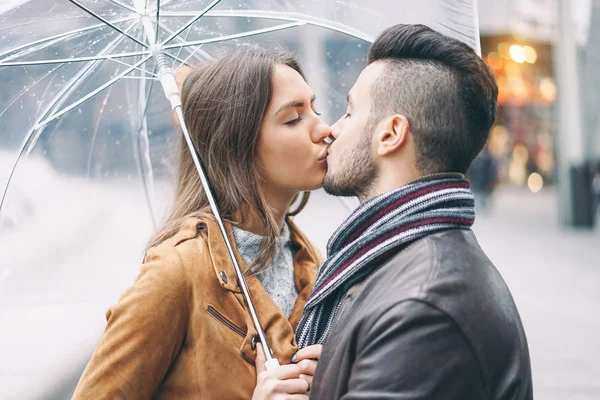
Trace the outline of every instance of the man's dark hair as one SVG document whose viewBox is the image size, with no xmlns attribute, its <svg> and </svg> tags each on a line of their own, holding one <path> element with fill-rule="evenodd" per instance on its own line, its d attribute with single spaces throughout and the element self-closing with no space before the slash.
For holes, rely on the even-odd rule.
<svg viewBox="0 0 600 400">
<path fill-rule="evenodd" d="M 423 174 L 442 172 L 466 172 L 473 160 L 483 147 L 488 137 L 490 129 L 496 118 L 498 88 L 493 74 L 480 57 L 466 44 L 438 33 L 423 25 L 401 25 L 388 28 L 374 41 L 369 50 L 368 63 L 385 62 L 386 67 L 372 90 L 373 106 L 370 119 L 372 124 L 393 113 L 404 114 L 408 119 L 414 136 L 418 171 Z"/>
</svg>

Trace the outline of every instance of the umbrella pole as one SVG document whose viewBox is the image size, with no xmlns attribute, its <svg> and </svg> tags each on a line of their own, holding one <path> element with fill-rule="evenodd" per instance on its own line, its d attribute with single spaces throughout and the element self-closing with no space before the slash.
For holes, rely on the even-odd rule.
<svg viewBox="0 0 600 400">
<path fill-rule="evenodd" d="M 183 135 L 200 178 L 212 211 L 221 232 L 234 267 L 237 278 L 250 313 L 252 320 L 261 342 L 267 360 L 265 364 L 268 371 L 280 365 L 276 357 L 275 359 L 267 342 L 265 333 L 261 325 L 243 273 L 238 263 L 227 233 L 216 202 L 209 185 L 208 179 L 200 160 L 195 149 L 183 117 L 182 108 L 179 91 L 173 72 L 166 65 L 165 54 L 161 51 L 156 51 L 154 55 L 158 68 L 158 76 L 166 96 L 170 102 L 173 110 L 176 114 L 183 132 Z"/>
</svg>

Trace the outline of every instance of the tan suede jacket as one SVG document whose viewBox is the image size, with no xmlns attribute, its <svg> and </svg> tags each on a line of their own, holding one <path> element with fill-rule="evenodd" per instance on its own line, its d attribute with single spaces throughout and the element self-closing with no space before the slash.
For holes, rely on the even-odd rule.
<svg viewBox="0 0 600 400">
<path fill-rule="evenodd" d="M 79 382 L 74 395 L 75 399 L 236 399 L 251 399 L 256 382 L 254 337 L 256 333 L 236 280 L 236 276 L 223 239 L 215 222 L 204 221 L 205 229 L 200 219 L 189 219 L 175 236 L 148 251 L 140 272 L 133 286 L 126 290 L 118 303 L 107 312 L 107 324 L 105 332 Z M 320 257 L 310 243 L 292 222 L 288 220 L 292 241 L 299 248 L 295 257 L 295 280 L 299 295 L 289 321 L 264 290 L 256 277 L 249 277 L 247 282 L 272 351 L 282 364 L 288 364 L 297 349 L 294 333 L 305 303 L 312 290 Z M 241 267 L 245 270 L 246 264 L 237 251 L 230 226 L 227 226 Z"/>
</svg>

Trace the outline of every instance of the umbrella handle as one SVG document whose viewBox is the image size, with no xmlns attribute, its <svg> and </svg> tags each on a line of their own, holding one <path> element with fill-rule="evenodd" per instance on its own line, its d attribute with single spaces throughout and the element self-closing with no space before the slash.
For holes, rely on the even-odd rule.
<svg viewBox="0 0 600 400">
<path fill-rule="evenodd" d="M 280 366 L 279 362 L 277 358 L 271 358 L 265 362 L 265 366 L 267 371 L 272 370 Z"/>
</svg>

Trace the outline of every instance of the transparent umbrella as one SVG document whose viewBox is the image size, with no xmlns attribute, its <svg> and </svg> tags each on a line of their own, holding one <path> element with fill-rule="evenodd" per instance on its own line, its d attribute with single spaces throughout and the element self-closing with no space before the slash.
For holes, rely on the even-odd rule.
<svg viewBox="0 0 600 400">
<path fill-rule="evenodd" d="M 419 2 L 388 0 L 357 1 L 271 0 L 256 1 L 128 0 L 8 0 L 0 5 L 0 247 L 0 388 L 0 397 L 26 398 L 70 389 L 102 330 L 101 310 L 111 304 L 135 276 L 145 243 L 169 204 L 174 173 L 170 152 L 185 130 L 179 106 L 177 81 L 191 65 L 238 47 L 283 47 L 297 53 L 330 123 L 345 109 L 345 95 L 363 66 L 369 42 L 383 29 L 395 23 L 423 23 L 479 49 L 475 1 L 427 0 Z M 348 208 L 320 191 L 297 221 L 322 249 L 329 233 L 348 214 Z M 47 339 L 30 336 L 42 329 L 47 332 Z M 27 384 L 36 375 L 36 387 Z"/>
</svg>

